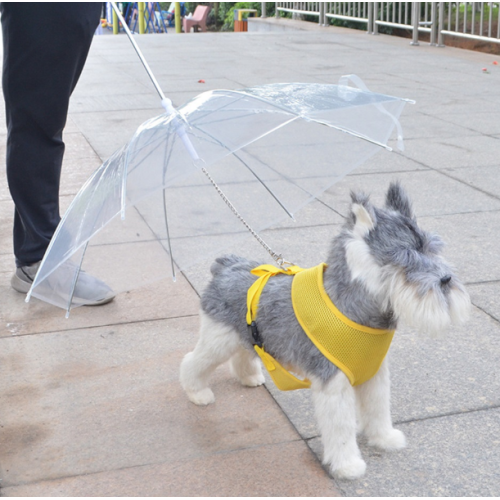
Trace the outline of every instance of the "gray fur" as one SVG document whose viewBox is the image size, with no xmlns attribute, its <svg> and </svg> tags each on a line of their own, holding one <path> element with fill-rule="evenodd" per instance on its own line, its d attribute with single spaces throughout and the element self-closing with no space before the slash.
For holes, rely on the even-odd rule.
<svg viewBox="0 0 500 500">
<path fill-rule="evenodd" d="M 384 209 L 371 206 L 368 196 L 361 194 L 351 193 L 352 203 L 362 205 L 374 223 L 374 227 L 363 237 L 371 256 L 387 281 L 395 273 L 404 273 L 408 286 L 415 287 L 422 296 L 431 289 L 438 292 L 439 300 L 446 302 L 449 291 L 455 288 L 466 293 L 451 269 L 438 254 L 443 245 L 438 237 L 421 230 L 417 224 L 409 198 L 398 183 L 392 183 L 389 188 Z M 295 317 L 291 301 L 291 285 L 293 276 L 279 275 L 270 278 L 261 295 L 256 321 L 266 350 L 284 365 L 291 365 L 326 382 L 337 372 L 337 368 L 322 355 L 305 334 Z M 354 321 L 373 328 L 396 329 L 398 319 L 390 300 L 370 292 L 360 279 L 352 279 L 346 255 L 346 244 L 354 238 L 353 232 L 356 222 L 356 216 L 352 210 L 339 234 L 333 239 L 327 261 L 328 266 L 324 275 L 324 284 L 328 295 L 342 313 Z M 229 255 L 216 260 L 211 269 L 213 278 L 202 295 L 201 304 L 203 311 L 217 321 L 232 326 L 239 334 L 244 345 L 250 349 L 253 343 L 246 324 L 246 301 L 247 291 L 256 278 L 249 271 L 261 264 L 233 255 Z"/>
</svg>

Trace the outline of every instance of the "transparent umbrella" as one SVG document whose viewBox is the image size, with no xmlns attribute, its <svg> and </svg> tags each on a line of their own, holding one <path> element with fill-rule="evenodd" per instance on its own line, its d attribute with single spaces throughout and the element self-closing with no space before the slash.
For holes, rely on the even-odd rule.
<svg viewBox="0 0 500 500">
<path fill-rule="evenodd" d="M 393 132 L 397 130 L 398 144 L 402 148 L 402 134 L 398 119 L 407 100 L 348 86 L 349 80 L 364 88 L 357 76 L 342 77 L 338 85 L 302 83 L 272 84 L 238 90 L 218 90 L 202 93 L 176 110 L 159 90 L 166 113 L 142 123 L 129 142 L 111 156 L 85 183 L 64 215 L 44 257 L 27 298 L 35 297 L 67 310 L 79 304 L 73 304 L 73 293 L 82 268 L 103 280 L 117 292 L 134 288 L 182 271 L 233 244 L 236 238 L 250 231 L 280 265 L 285 265 L 283 257 L 271 249 L 258 233 L 293 214 L 382 148 L 391 149 L 386 145 Z"/>
</svg>

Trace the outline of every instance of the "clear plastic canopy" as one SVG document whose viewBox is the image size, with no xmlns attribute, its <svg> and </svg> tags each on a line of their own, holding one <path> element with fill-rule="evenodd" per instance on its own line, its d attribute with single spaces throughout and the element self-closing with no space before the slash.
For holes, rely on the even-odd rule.
<svg viewBox="0 0 500 500">
<path fill-rule="evenodd" d="M 292 215 L 384 146 L 396 128 L 399 144 L 402 139 L 398 118 L 407 100 L 371 92 L 345 85 L 288 83 L 267 85 L 234 91 L 218 90 L 203 93 L 169 114 L 162 114 L 143 123 L 129 142 L 106 161 L 81 188 L 61 221 L 42 262 L 29 295 L 70 310 L 73 291 L 80 268 L 104 281 L 118 293 L 173 274 L 175 268 L 182 270 L 223 250 L 248 231 L 219 194 L 220 189 L 243 218 L 257 233 Z M 68 276 L 68 265 L 76 271 Z M 220 187 L 215 190 L 212 180 Z"/>
</svg>

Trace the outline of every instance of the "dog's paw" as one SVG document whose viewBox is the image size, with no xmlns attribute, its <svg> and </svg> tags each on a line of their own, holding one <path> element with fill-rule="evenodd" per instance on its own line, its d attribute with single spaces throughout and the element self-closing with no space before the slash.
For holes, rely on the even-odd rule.
<svg viewBox="0 0 500 500">
<path fill-rule="evenodd" d="M 188 397 L 191 402 L 197 405 L 203 406 L 211 404 L 215 402 L 215 396 L 210 388 L 206 388 L 196 392 L 187 392 Z"/>
<path fill-rule="evenodd" d="M 357 457 L 350 461 L 348 461 L 338 467 L 331 465 L 330 470 L 333 476 L 339 479 L 344 479 L 353 480 L 361 477 L 365 474 L 366 468 L 366 464 L 363 459 Z"/>
<path fill-rule="evenodd" d="M 241 379 L 240 380 L 241 384 L 248 387 L 257 387 L 262 385 L 265 383 L 265 379 L 264 374 L 260 373 L 254 375 L 248 376 Z"/>
<path fill-rule="evenodd" d="M 406 445 L 406 438 L 403 432 L 399 430 L 395 429 L 390 429 L 389 431 L 382 435 L 370 437 L 368 441 L 369 445 L 383 450 L 390 451 L 403 449 Z"/>
</svg>

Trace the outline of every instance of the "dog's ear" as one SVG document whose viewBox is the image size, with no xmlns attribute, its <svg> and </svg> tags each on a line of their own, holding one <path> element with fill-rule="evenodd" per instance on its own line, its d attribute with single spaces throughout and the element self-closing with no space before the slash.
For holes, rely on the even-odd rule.
<svg viewBox="0 0 500 500">
<path fill-rule="evenodd" d="M 403 215 L 411 219 L 414 219 L 414 215 L 411 202 L 408 196 L 405 191 L 398 182 L 391 183 L 386 196 L 386 207 L 394 210 L 399 212 Z"/>
<path fill-rule="evenodd" d="M 351 197 L 352 201 L 351 212 L 352 221 L 354 225 L 354 231 L 358 234 L 363 237 L 371 230 L 375 227 L 376 221 L 375 213 L 369 201 L 369 197 L 363 194 L 351 192 Z"/>
</svg>

